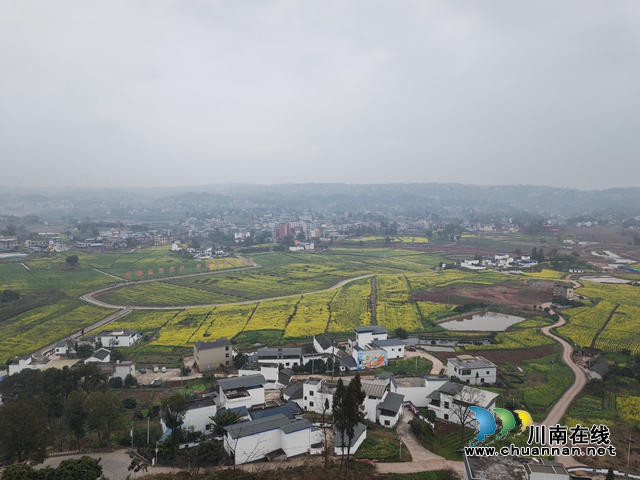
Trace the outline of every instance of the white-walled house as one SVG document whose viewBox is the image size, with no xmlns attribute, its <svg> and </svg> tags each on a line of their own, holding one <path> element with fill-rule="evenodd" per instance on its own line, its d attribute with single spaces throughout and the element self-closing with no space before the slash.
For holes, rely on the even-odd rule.
<svg viewBox="0 0 640 480">
<path fill-rule="evenodd" d="M 110 363 L 110 357 L 111 353 L 108 349 L 100 348 L 94 352 L 91 356 L 84 360 L 84 364 L 93 363 Z"/>
<path fill-rule="evenodd" d="M 21 358 L 17 359 L 11 364 L 9 365 L 8 370 L 9 375 L 13 375 L 14 373 L 18 373 L 25 369 L 41 369 L 45 364 L 37 363 L 33 362 L 32 355 L 28 354 Z"/>
<path fill-rule="evenodd" d="M 332 340 L 330 336 L 325 334 L 314 335 L 313 344 L 316 352 L 321 353 L 333 355 L 337 355 L 338 349 L 334 342 Z"/>
<path fill-rule="evenodd" d="M 491 384 L 496 382 L 497 378 L 497 366 L 492 362 L 481 356 L 459 355 L 457 357 L 448 359 L 447 366 L 447 374 L 450 378 L 455 376 L 471 385 Z"/>
<path fill-rule="evenodd" d="M 395 427 L 399 420 L 401 413 L 404 400 L 404 395 L 398 394 L 391 392 L 386 392 L 384 397 L 377 407 L 378 411 L 378 422 L 383 426 L 389 428 Z"/>
<path fill-rule="evenodd" d="M 335 454 L 339 456 L 348 454 L 354 454 L 362 443 L 366 438 L 366 432 L 367 428 L 365 424 L 359 423 L 354 430 L 354 436 L 350 443 L 347 436 L 345 434 L 344 443 L 342 436 L 336 433 L 333 440 Z M 348 448 L 349 442 L 350 444 L 350 448 Z"/>
<path fill-rule="evenodd" d="M 262 348 L 248 358 L 250 362 L 269 363 L 275 363 L 287 367 L 292 367 L 295 365 L 300 366 L 302 363 L 302 349 L 298 347 L 292 348 Z"/>
<path fill-rule="evenodd" d="M 185 403 L 186 411 L 184 417 L 182 428 L 187 429 L 192 428 L 197 431 L 208 433 L 214 428 L 214 422 L 209 418 L 216 415 L 217 411 L 217 407 L 213 398 L 208 397 L 189 401 Z M 166 432 L 167 428 L 162 417 L 161 419 L 161 425 L 163 433 Z"/>
<path fill-rule="evenodd" d="M 267 363 L 247 362 L 238 370 L 238 376 L 246 376 L 258 374 L 262 374 L 266 381 L 265 388 L 268 389 L 272 389 L 276 388 L 276 383 L 278 382 L 279 374 L 279 365 L 276 363 L 271 364 Z"/>
<path fill-rule="evenodd" d="M 448 382 L 429 395 L 430 403 L 428 408 L 435 411 L 437 418 L 454 423 L 460 424 L 460 409 L 456 405 L 474 405 L 490 410 L 495 404 L 498 394 L 483 390 L 463 384 Z"/>
<path fill-rule="evenodd" d="M 221 379 L 218 380 L 220 390 L 220 394 L 218 398 L 218 406 L 221 408 L 233 408 L 244 407 L 249 408 L 260 405 L 265 403 L 264 387 L 267 382 L 262 374 L 255 374 L 246 376 Z"/>
<path fill-rule="evenodd" d="M 395 376 L 391 378 L 390 389 L 391 392 L 404 395 L 404 401 L 413 403 L 417 408 L 427 407 L 430 401 L 427 397 L 433 392 L 449 381 L 448 377 L 424 376 Z"/>
<path fill-rule="evenodd" d="M 398 359 L 404 358 L 405 352 L 406 343 L 399 339 L 393 338 L 392 339 L 380 340 L 375 340 L 371 342 L 371 345 L 376 348 L 382 349 L 386 351 L 389 360 Z"/>
<path fill-rule="evenodd" d="M 226 453 L 234 456 L 235 465 L 240 465 L 264 459 L 284 459 L 304 454 L 315 454 L 320 453 L 322 446 L 322 432 L 305 419 L 299 419 L 291 421 L 284 415 L 280 414 L 259 419 L 240 423 L 225 427 L 224 446 Z"/>
<path fill-rule="evenodd" d="M 134 330 L 115 330 L 111 331 L 104 331 L 98 334 L 96 338 L 104 347 L 127 347 L 133 345 L 142 338 L 138 331 Z"/>
<path fill-rule="evenodd" d="M 355 344 L 356 345 L 363 349 L 370 345 L 374 340 L 387 340 L 389 332 L 386 328 L 376 325 L 369 326 L 355 327 L 354 329 L 356 336 L 355 341 L 349 340 L 349 345 L 352 349 Z"/>
</svg>

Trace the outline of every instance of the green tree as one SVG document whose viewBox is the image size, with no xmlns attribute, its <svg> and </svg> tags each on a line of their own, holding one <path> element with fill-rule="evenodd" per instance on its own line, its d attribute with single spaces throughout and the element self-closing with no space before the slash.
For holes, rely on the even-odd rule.
<svg viewBox="0 0 640 480">
<path fill-rule="evenodd" d="M 406 330 L 404 328 L 400 327 L 399 327 L 394 330 L 396 336 L 401 339 L 405 339 L 408 338 L 408 334 Z"/>
<path fill-rule="evenodd" d="M 248 361 L 248 357 L 247 355 L 243 353 L 239 353 L 239 354 L 235 356 L 233 360 L 235 368 L 240 368 Z"/>
<path fill-rule="evenodd" d="M 128 388 L 129 388 L 133 387 L 137 385 L 137 382 L 134 376 L 130 374 L 129 374 L 125 377 L 124 382 L 124 386 Z"/>
<path fill-rule="evenodd" d="M 76 266 L 78 263 L 79 259 L 77 255 L 71 255 L 66 257 L 66 261 L 67 265 L 72 266 Z"/>
<path fill-rule="evenodd" d="M 188 456 L 196 470 L 196 475 L 201 467 L 208 464 L 212 465 L 216 465 L 220 463 L 220 461 L 224 459 L 226 454 L 222 442 L 216 441 L 207 441 L 199 444 L 197 448 L 188 450 Z"/>
<path fill-rule="evenodd" d="M 0 454 L 5 463 L 21 462 L 42 463 L 47 456 L 46 451 L 48 434 L 47 421 L 47 407 L 39 398 L 24 398 L 17 402 L 7 403 L 0 406 Z"/>
<path fill-rule="evenodd" d="M 238 423 L 242 417 L 239 411 L 234 411 L 230 409 L 226 409 L 218 412 L 214 416 L 208 417 L 215 423 L 214 430 L 214 434 L 219 435 L 223 435 L 225 432 L 224 427 Z"/>
<path fill-rule="evenodd" d="M 103 470 L 99 463 L 101 459 L 94 459 L 88 456 L 84 456 L 79 459 L 68 459 L 61 462 L 59 466 L 55 470 L 55 476 L 51 478 L 59 480 L 96 480 L 102 476 Z"/>
<path fill-rule="evenodd" d="M 347 453 L 347 461 L 345 465 L 345 473 L 348 469 L 348 464 L 350 457 L 350 448 L 355 435 L 355 430 L 358 424 L 364 420 L 363 405 L 366 395 L 363 390 L 359 373 L 357 373 L 346 389 L 341 408 L 342 426 L 348 438 Z"/>
<path fill-rule="evenodd" d="M 101 437 L 104 432 L 108 444 L 111 445 L 111 432 L 119 430 L 124 427 L 124 414 L 122 404 L 117 395 L 111 392 L 98 391 L 91 394 L 87 402 L 88 420 L 89 428 L 97 431 L 99 442 L 103 441 Z"/>
<path fill-rule="evenodd" d="M 76 438 L 78 450 L 80 447 L 80 439 L 85 436 L 85 423 L 87 419 L 87 413 L 85 407 L 85 399 L 83 393 L 76 391 L 72 391 L 68 398 L 65 407 L 65 417 L 69 430 L 73 433 Z"/>
<path fill-rule="evenodd" d="M 184 396 L 179 393 L 175 393 L 162 399 L 161 406 L 162 417 L 165 424 L 168 428 L 173 430 L 177 429 L 183 424 L 186 411 L 186 402 Z"/>
<path fill-rule="evenodd" d="M 93 354 L 94 350 L 92 346 L 88 344 L 80 344 L 82 345 L 78 345 L 78 347 L 76 350 L 76 354 L 78 358 L 87 358 L 91 356 Z"/>
</svg>

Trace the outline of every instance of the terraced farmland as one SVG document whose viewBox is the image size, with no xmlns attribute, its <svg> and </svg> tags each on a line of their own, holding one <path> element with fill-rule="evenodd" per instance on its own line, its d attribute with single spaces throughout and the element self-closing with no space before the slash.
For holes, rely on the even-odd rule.
<svg viewBox="0 0 640 480">
<path fill-rule="evenodd" d="M 640 353 L 640 307 L 625 305 L 620 305 L 602 333 L 597 339 L 595 346 L 600 349 L 611 352 L 618 352 L 624 350 L 630 350 L 633 355 Z"/>
<path fill-rule="evenodd" d="M 101 301 L 114 305 L 125 306 L 131 305 L 153 307 L 162 307 L 207 304 L 227 303 L 241 301 L 241 298 L 230 295 L 221 294 L 201 289 L 181 286 L 166 282 L 151 282 L 109 291 L 99 296 Z"/>
</svg>

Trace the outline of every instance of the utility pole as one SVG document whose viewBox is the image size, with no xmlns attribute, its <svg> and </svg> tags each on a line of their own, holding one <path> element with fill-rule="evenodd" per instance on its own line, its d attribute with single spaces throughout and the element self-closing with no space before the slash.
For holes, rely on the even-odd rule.
<svg viewBox="0 0 640 480">
<path fill-rule="evenodd" d="M 629 467 L 630 459 L 630 448 L 632 443 L 634 443 L 632 439 L 631 434 L 629 435 L 628 446 L 627 464 L 627 467 Z"/>
<path fill-rule="evenodd" d="M 401 455 L 402 441 L 402 436 L 401 434 L 397 435 L 399 436 L 399 459 L 401 459 Z"/>
<path fill-rule="evenodd" d="M 150 437 L 150 419 L 151 418 L 147 417 L 147 449 L 149 449 Z"/>
</svg>

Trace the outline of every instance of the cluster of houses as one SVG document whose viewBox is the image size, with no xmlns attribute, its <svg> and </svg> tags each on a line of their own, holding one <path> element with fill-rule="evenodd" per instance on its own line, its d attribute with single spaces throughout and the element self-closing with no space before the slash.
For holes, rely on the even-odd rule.
<svg viewBox="0 0 640 480">
<path fill-rule="evenodd" d="M 483 270 L 488 267 L 492 267 L 501 269 L 518 268 L 530 268 L 538 264 L 537 260 L 532 260 L 531 255 L 523 254 L 516 257 L 513 257 L 508 254 L 496 254 L 482 260 L 478 259 L 464 260 L 459 263 L 461 267 L 473 270 Z"/>
<path fill-rule="evenodd" d="M 87 344 L 98 348 L 87 358 L 83 359 L 71 358 L 75 355 L 76 342 L 68 340 L 63 340 L 57 343 L 52 349 L 45 351 L 41 357 L 36 357 L 30 353 L 21 358 L 16 358 L 13 363 L 8 366 L 9 375 L 20 372 L 25 369 L 33 369 L 46 370 L 52 368 L 61 369 L 65 367 L 72 368 L 82 364 L 94 363 L 104 373 L 110 378 L 117 377 L 123 380 L 129 375 L 135 378 L 136 370 L 136 364 L 132 361 L 111 361 L 112 348 L 132 346 L 141 339 L 141 335 L 136 330 L 111 330 L 104 331 L 93 337 L 82 338 L 78 340 L 77 345 Z M 52 356 L 58 357 L 52 360 Z"/>
<path fill-rule="evenodd" d="M 234 455 L 236 464 L 268 459 L 283 459 L 298 455 L 319 453 L 323 448 L 321 425 L 314 425 L 303 417 L 304 413 L 331 414 L 334 395 L 338 385 L 336 379 L 314 375 L 296 383 L 293 368 L 319 358 L 340 357 L 342 371 L 361 370 L 386 365 L 389 359 L 404 358 L 406 344 L 402 340 L 389 338 L 387 330 L 379 326 L 368 326 L 355 328 L 356 339 L 347 342 L 352 354 L 348 355 L 326 334 L 314 336 L 314 353 L 304 354 L 301 348 L 262 348 L 249 355 L 247 363 L 238 370 L 238 376 L 218 380 L 219 391 L 189 403 L 184 425 L 206 433 L 214 427 L 212 418 L 218 411 L 231 410 L 239 413 L 242 421 L 225 428 L 224 443 L 227 452 Z M 463 414 L 458 405 L 476 405 L 491 409 L 499 395 L 474 387 L 496 382 L 496 365 L 482 357 L 462 355 L 448 360 L 446 376 L 397 376 L 384 372 L 371 379 L 361 379 L 362 388 L 366 395 L 363 406 L 364 419 L 387 428 L 394 428 L 398 423 L 404 406 L 432 409 L 439 420 L 460 423 Z M 195 342 L 194 347 L 195 368 L 201 372 L 209 372 L 233 363 L 233 345 L 223 338 L 213 342 Z M 366 438 L 366 426 L 361 424 L 350 441 L 333 434 L 333 449 L 337 455 L 348 447 L 353 454 Z M 343 383 L 348 386 L 353 377 L 342 377 Z M 460 382 L 452 382 L 449 377 L 456 377 Z"/>
</svg>

